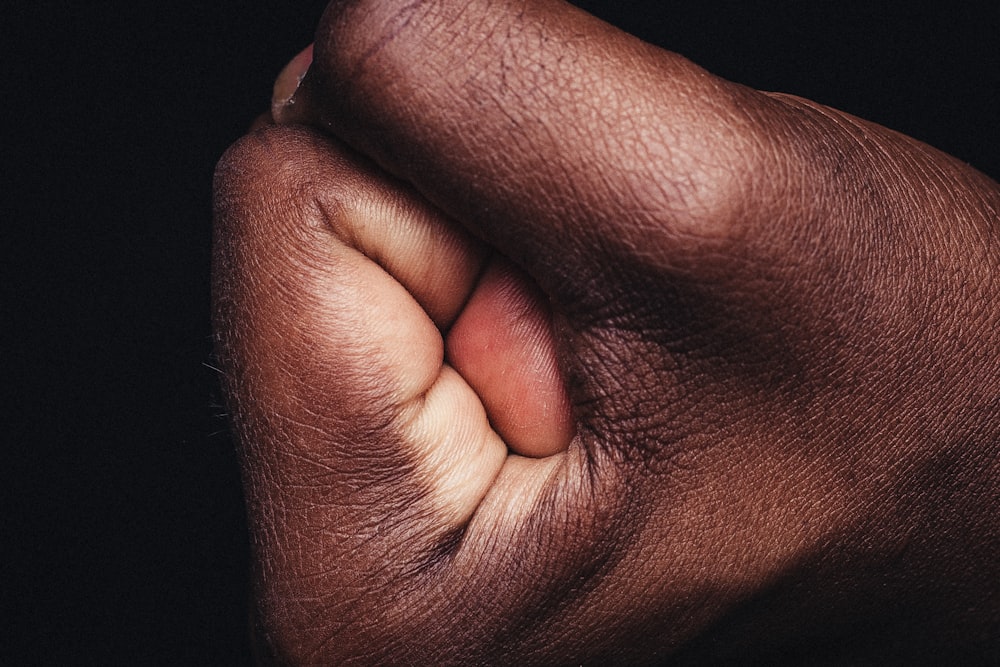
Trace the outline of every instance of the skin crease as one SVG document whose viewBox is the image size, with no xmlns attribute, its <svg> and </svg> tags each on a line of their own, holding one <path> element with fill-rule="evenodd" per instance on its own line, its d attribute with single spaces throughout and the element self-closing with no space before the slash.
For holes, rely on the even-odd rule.
<svg viewBox="0 0 1000 667">
<path fill-rule="evenodd" d="M 282 105 L 309 58 L 293 63 L 276 85 L 275 126 L 265 121 L 227 153 L 216 172 L 215 327 L 233 424 L 240 441 L 255 560 L 256 623 L 263 659 L 285 664 L 991 664 L 1000 659 L 1000 267 L 997 238 L 1000 186 L 967 166 L 907 137 L 805 100 L 753 91 L 715 78 L 682 58 L 642 43 L 559 1 L 332 2 L 317 31 L 313 63 L 291 101 Z"/>
</svg>

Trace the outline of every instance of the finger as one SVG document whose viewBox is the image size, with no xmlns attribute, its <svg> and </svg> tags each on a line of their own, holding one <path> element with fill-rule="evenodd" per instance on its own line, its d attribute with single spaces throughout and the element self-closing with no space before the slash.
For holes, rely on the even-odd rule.
<svg viewBox="0 0 1000 667">
<path fill-rule="evenodd" d="M 691 239 L 721 234 L 760 192 L 746 180 L 759 171 L 762 148 L 740 130 L 750 123 L 744 106 L 751 92 L 717 79 L 677 55 L 649 46 L 562 2 L 471 1 L 439 0 L 432 2 L 332 2 L 317 34 L 315 62 L 284 118 L 316 121 L 376 159 L 529 270 L 551 297 L 559 287 L 581 297 L 570 285 L 590 282 L 598 258 L 613 253 L 646 256 L 658 261 L 688 246 Z"/>
<path fill-rule="evenodd" d="M 260 623 L 270 629 L 270 642 L 286 646 L 292 657 L 305 650 L 294 636 L 320 614 L 332 612 L 346 627 L 365 622 L 349 610 L 357 601 L 348 580 L 390 581 L 418 565 L 452 529 L 465 523 L 499 471 L 507 452 L 489 425 L 478 399 L 456 373 L 442 365 L 443 341 L 428 311 L 447 321 L 472 289 L 483 255 L 433 214 L 397 190 L 384 186 L 362 165 L 308 132 L 272 128 L 248 137 L 229 152 L 220 165 L 216 187 L 215 323 L 234 425 L 241 441 L 250 524 L 254 542 Z M 398 273 L 420 274 L 420 284 L 405 285 L 362 251 L 385 250 L 380 240 L 409 242 L 443 261 L 416 268 L 393 256 L 388 263 Z M 405 525 L 406 532 L 384 528 Z"/>
<path fill-rule="evenodd" d="M 251 136 L 231 152 L 220 169 L 217 197 L 216 291 L 224 360 L 232 370 L 230 389 L 247 412 L 237 420 L 251 442 L 276 439 L 275 428 L 289 440 L 284 452 L 335 474 L 362 467 L 374 487 L 397 481 L 401 471 L 418 464 L 417 481 L 439 505 L 434 514 L 461 523 L 478 503 L 506 454 L 504 445 L 488 425 L 479 400 L 455 372 L 442 367 L 443 341 L 434 320 L 442 324 L 453 318 L 475 284 L 483 258 L 481 249 L 403 191 L 386 188 L 364 166 L 333 150 L 315 136 L 273 129 Z M 279 456 L 280 447 L 251 452 L 263 456 Z M 415 262 L 423 253 L 434 255 L 436 263 Z M 395 451 L 383 443 L 397 440 L 406 445 Z M 255 462 L 253 469 L 268 469 L 267 463 Z"/>
<path fill-rule="evenodd" d="M 483 545 L 514 538 L 534 512 L 565 456 L 534 460 L 509 455 L 474 389 L 443 359 L 444 333 L 455 329 L 457 339 L 482 339 L 489 330 L 501 351 L 517 349 L 531 361 L 548 358 L 545 314 L 516 274 L 491 265 L 481 245 L 401 186 L 390 182 L 336 145 L 300 128 L 268 127 L 242 140 L 222 160 L 217 175 L 214 304 L 218 345 L 234 426 L 241 443 L 250 522 L 254 541 L 260 619 L 276 645 L 300 657 L 321 648 L 297 639 L 318 618 L 336 620 L 338 644 L 330 655 L 372 655 L 394 631 L 418 633 L 411 642 L 439 646 L 414 618 L 414 605 L 425 605 L 428 572 L 454 552 L 455 566 L 438 599 L 445 609 L 425 619 L 431 628 L 453 618 L 463 592 L 469 585 L 503 588 L 503 581 L 536 576 L 527 551 L 540 537 L 533 531 L 515 548 L 497 553 L 498 570 L 483 572 Z M 516 381 L 473 371 L 477 386 L 494 406 L 515 406 L 516 400 L 502 398 L 508 384 L 520 393 L 516 399 L 532 401 L 531 390 L 558 402 L 544 383 L 559 378 L 543 360 L 541 380 L 532 380 L 532 370 L 515 370 Z M 371 616 L 371 586 L 383 586 L 396 597 L 379 603 L 380 616 Z M 455 353 L 468 364 L 480 352 L 456 341 Z M 536 420 L 526 427 L 510 426 L 511 433 L 553 432 Z M 518 583 L 504 604 L 518 608 L 526 603 Z M 509 338 L 502 335 L 507 323 L 528 321 Z M 476 546 L 457 550 L 463 539 Z M 545 447 L 528 438 L 525 446 Z"/>
<path fill-rule="evenodd" d="M 494 427 L 513 451 L 530 456 L 546 456 L 566 449 L 573 433 L 569 403 L 557 362 L 546 299 L 530 283 L 530 279 L 502 260 L 492 262 L 469 301 L 460 323 L 448 336 L 447 347 L 450 361 L 479 395 Z M 312 62 L 314 47 L 310 45 L 297 55 L 283 68 L 274 85 L 272 116 L 282 123 L 294 117 L 295 93 Z M 365 244 L 373 258 L 395 263 L 386 268 L 406 285 L 424 286 L 424 281 L 406 273 L 410 268 L 423 265 L 419 258 L 426 248 L 410 243 L 401 244 L 390 239 L 377 239 Z M 446 328 L 450 322 L 435 318 L 436 323 Z M 379 224 L 378 229 L 392 229 L 393 225 Z M 434 300 L 421 299 L 421 304 L 434 303 Z"/>
</svg>

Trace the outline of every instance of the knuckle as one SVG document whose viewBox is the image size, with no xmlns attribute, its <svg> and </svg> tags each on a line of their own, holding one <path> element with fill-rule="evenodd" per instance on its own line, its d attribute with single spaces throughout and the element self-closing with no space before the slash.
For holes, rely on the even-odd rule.
<svg viewBox="0 0 1000 667">
<path fill-rule="evenodd" d="M 340 146 L 315 132 L 302 127 L 272 126 L 247 135 L 236 142 L 221 158 L 216 169 L 213 196 L 214 217 L 217 242 L 247 244 L 268 255 L 278 255 L 311 263 L 325 258 L 314 256 L 323 251 L 331 235 L 345 236 L 345 225 L 341 224 L 348 211 L 356 209 L 362 204 L 366 188 L 363 173 Z"/>
<path fill-rule="evenodd" d="M 305 129 L 273 126 L 246 135 L 227 150 L 216 167 L 214 186 L 215 213 L 225 213 L 238 219 L 269 213 L 274 214 L 299 207 L 316 197 L 318 184 L 313 175 L 317 137 Z M 275 206 L 279 201 L 286 209 Z"/>
</svg>

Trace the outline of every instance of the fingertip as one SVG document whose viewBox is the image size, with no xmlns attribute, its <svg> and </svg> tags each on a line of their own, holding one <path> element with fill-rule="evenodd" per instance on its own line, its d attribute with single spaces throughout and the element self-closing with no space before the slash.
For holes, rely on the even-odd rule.
<svg viewBox="0 0 1000 667">
<path fill-rule="evenodd" d="M 293 58 L 280 72 L 275 82 L 273 89 L 271 107 L 271 116 L 277 124 L 286 124 L 295 120 L 295 108 L 298 101 L 296 94 L 313 61 L 313 44 L 310 44 Z"/>
<path fill-rule="evenodd" d="M 448 334 L 446 347 L 449 360 L 479 395 L 493 426 L 514 453 L 535 458 L 551 456 L 567 449 L 575 431 L 570 403 L 558 361 L 549 310 L 544 297 L 531 280 L 504 260 L 496 260 L 486 270 L 465 308 Z"/>
</svg>

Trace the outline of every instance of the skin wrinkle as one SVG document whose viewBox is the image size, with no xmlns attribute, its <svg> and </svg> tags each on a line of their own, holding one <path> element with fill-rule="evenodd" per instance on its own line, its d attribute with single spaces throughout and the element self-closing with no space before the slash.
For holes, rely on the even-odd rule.
<svg viewBox="0 0 1000 667">
<path fill-rule="evenodd" d="M 626 527 L 609 520 L 612 515 L 607 511 L 603 515 L 591 515 L 591 520 L 583 520 L 589 513 L 572 509 L 563 499 L 567 497 L 574 498 L 576 502 L 586 503 L 601 498 L 600 504 L 606 504 L 608 498 L 622 498 L 622 493 L 628 493 L 624 487 L 614 488 L 615 480 L 604 477 L 602 486 L 611 485 L 614 490 L 609 494 L 600 494 L 579 485 L 573 469 L 581 464 L 579 455 L 565 458 L 560 470 L 557 484 L 548 485 L 548 493 L 539 498 L 539 510 L 529 515 L 530 524 L 522 533 L 527 542 L 518 545 L 517 553 L 544 558 L 547 543 L 559 532 L 551 530 L 553 521 L 566 527 L 571 535 L 583 536 L 593 534 L 602 536 L 595 542 L 591 537 L 590 544 L 599 547 L 595 560 L 581 552 L 573 553 L 567 547 L 556 544 L 551 545 L 568 556 L 561 562 L 549 560 L 548 572 L 544 568 L 541 574 L 547 581 L 544 587 L 534 589 L 531 595 L 521 600 L 517 607 L 508 611 L 505 617 L 515 622 L 507 627 L 507 635 L 496 635 L 494 641 L 512 646 L 524 643 L 524 635 L 540 623 L 539 613 L 547 613 L 547 605 L 537 604 L 542 600 L 559 600 L 567 610 L 584 603 L 590 590 L 602 581 L 601 573 L 610 569 L 618 555 L 611 545 L 627 543 L 627 535 L 622 534 Z M 549 606 L 552 627 L 559 628 L 562 612 Z M 560 575 L 564 572 L 573 572 L 575 576 L 560 585 Z M 590 582 L 581 588 L 575 582 L 582 580 Z M 590 561 L 585 568 L 578 562 L 582 559 Z"/>
<path fill-rule="evenodd" d="M 442 613 L 447 616 L 455 612 L 453 609 L 446 609 L 435 610 L 431 608 L 426 613 L 422 611 L 424 606 L 418 598 L 411 603 L 400 604 L 400 610 L 411 608 L 412 604 L 416 604 L 421 610 L 422 615 L 435 618 L 442 617 Z M 469 554 L 476 553 L 480 554 L 497 553 L 494 550 L 478 549 L 474 551 L 463 551 L 467 558 Z M 474 628 L 491 628 L 490 624 L 484 624 L 474 623 L 465 627 Z M 459 659 L 454 659 L 455 664 L 471 662 L 473 664 L 482 664 L 481 660 L 473 660 L 467 661 Z M 502 592 L 504 588 L 491 587 L 493 591 Z M 468 534 L 483 534 L 480 532 L 474 531 Z M 501 552 L 510 548 L 505 547 Z M 486 572 L 491 571 L 488 567 Z M 453 661 L 449 660 L 449 664 Z"/>
<path fill-rule="evenodd" d="M 380 40 L 375 43 L 357 59 L 354 70 L 348 78 L 358 78 L 367 63 L 395 40 L 411 23 L 417 14 L 417 10 L 432 6 L 420 0 L 416 0 L 404 6 L 394 15 L 392 24 L 380 32 L 381 36 Z M 425 13 L 421 18 L 426 20 L 427 16 Z M 331 48 L 336 48 L 337 44 L 333 44 Z"/>
</svg>

